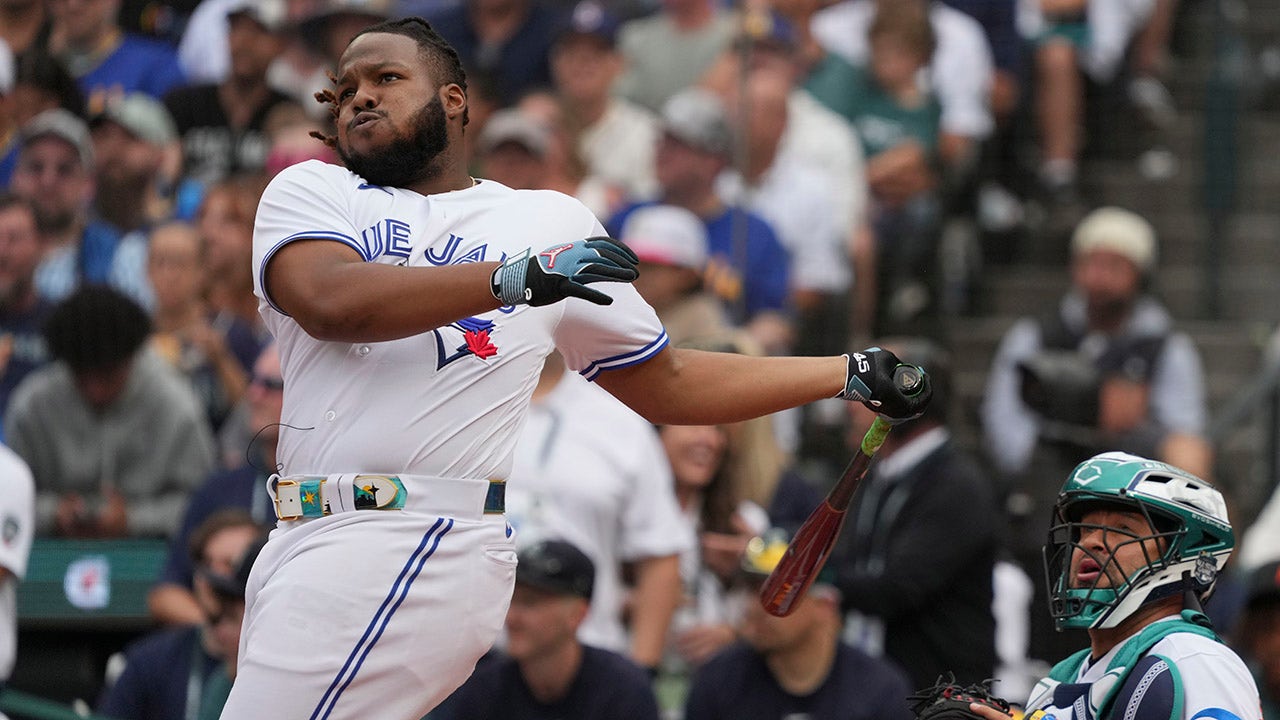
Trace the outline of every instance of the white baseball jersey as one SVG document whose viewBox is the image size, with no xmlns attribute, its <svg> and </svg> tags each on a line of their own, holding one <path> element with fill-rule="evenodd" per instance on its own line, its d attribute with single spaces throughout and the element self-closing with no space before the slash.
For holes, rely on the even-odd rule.
<svg viewBox="0 0 1280 720">
<path fill-rule="evenodd" d="M 406 501 L 402 510 L 349 512 L 280 524 L 255 562 L 247 589 L 237 677 L 222 718 L 417 720 L 462 683 L 498 635 L 510 601 L 516 561 L 512 532 L 503 515 L 482 513 L 486 480 L 507 478 L 516 440 L 546 354 L 556 345 L 569 366 L 591 379 L 602 371 L 644 361 L 664 348 L 667 338 L 655 314 L 626 282 L 594 285 L 615 299 L 607 308 L 574 298 L 543 307 L 504 308 L 391 342 L 353 343 L 316 340 L 273 305 L 262 271 L 280 247 L 302 238 L 344 243 L 368 262 L 419 267 L 495 260 L 605 234 L 598 221 L 574 199 L 551 191 L 516 191 L 488 180 L 464 190 L 427 196 L 404 190 L 371 186 L 343 168 L 311 160 L 285 170 L 267 187 L 257 212 L 254 239 L 254 266 L 260 309 L 280 348 L 285 388 L 278 456 L 282 474 L 328 475 L 337 489 L 336 504 L 354 509 L 340 493 L 348 473 L 393 474 L 403 477 Z"/>
<path fill-rule="evenodd" d="M 675 498 L 669 462 L 653 426 L 603 390 L 568 373 L 549 393 L 532 404 L 529 420 L 518 441 L 507 496 L 508 519 L 516 530 L 519 548 L 553 537 L 568 540 L 592 558 L 596 572 L 591 608 L 577 635 L 585 643 L 625 653 L 629 643 L 621 618 L 624 595 L 619 563 L 645 558 L 678 555 L 692 548 L 694 541 Z"/>
<path fill-rule="evenodd" d="M 506 478 L 510 472 L 512 450 L 543 360 L 555 343 L 571 367 L 590 379 L 603 370 L 644 361 L 666 346 L 666 336 L 655 314 L 628 283 L 597 283 L 593 287 L 614 297 L 612 306 L 599 306 L 577 298 L 538 308 L 525 306 L 497 310 L 415 336 L 387 342 L 351 343 L 317 341 L 275 307 L 263 287 L 263 270 L 275 252 L 297 238 L 327 238 L 353 248 L 368 262 L 414 266 L 436 266 L 500 260 L 523 252 L 606 234 L 598 220 L 576 200 L 552 191 L 516 191 L 487 179 L 468 189 L 426 197 L 407 190 L 370 186 L 344 168 L 309 160 L 284 171 L 271 183 L 258 208 L 254 237 L 255 286 L 262 315 L 279 344 L 286 383 L 278 455 L 284 474 L 322 474 L 343 472 L 404 473 L 467 478 Z"/>
<path fill-rule="evenodd" d="M 1262 720 L 1259 692 L 1244 662 L 1227 646 L 1210 638 L 1190 633 L 1173 633 L 1160 640 L 1144 655 L 1144 659 L 1162 656 L 1176 666 L 1184 691 L 1182 718 L 1186 720 Z M 1113 657 L 1123 647 L 1121 642 L 1112 651 L 1095 662 L 1083 665 L 1075 684 L 1057 684 L 1050 680 L 1042 680 L 1033 690 L 1027 705 L 1027 717 L 1032 717 L 1033 710 L 1044 710 L 1044 720 L 1094 720 L 1093 708 L 1089 707 L 1089 687 L 1103 678 Z M 1128 697 L 1116 697 L 1109 717 L 1131 720 L 1168 720 L 1169 705 L 1144 698 L 1145 693 L 1156 697 L 1168 680 L 1159 661 L 1150 666 L 1139 662 L 1133 672 L 1145 673 L 1137 691 Z"/>
<path fill-rule="evenodd" d="M 0 581 L 0 682 L 10 677 L 16 657 L 17 635 L 16 587 L 25 575 L 33 538 L 35 519 L 35 491 L 32 473 L 24 461 L 7 447 L 0 445 L 0 566 L 9 572 L 9 576 Z"/>
</svg>

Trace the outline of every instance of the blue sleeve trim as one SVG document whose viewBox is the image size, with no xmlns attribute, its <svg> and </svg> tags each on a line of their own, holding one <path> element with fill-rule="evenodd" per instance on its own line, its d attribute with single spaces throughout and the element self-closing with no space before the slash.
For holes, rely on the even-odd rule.
<svg viewBox="0 0 1280 720">
<path fill-rule="evenodd" d="M 620 369 L 644 362 L 659 352 L 669 344 L 669 338 L 664 330 L 657 338 L 645 346 L 637 350 L 596 361 L 580 371 L 581 375 L 589 380 L 594 380 L 601 371 Z"/>
<path fill-rule="evenodd" d="M 343 234 L 331 231 L 318 231 L 312 230 L 293 234 L 279 241 L 265 253 L 259 268 L 259 283 L 268 304 L 277 312 L 287 317 L 289 315 L 275 304 L 268 291 L 265 278 L 265 270 L 273 256 L 283 247 L 291 242 L 302 239 L 332 240 L 347 245 L 357 252 L 366 263 L 370 260 L 365 251 L 364 247 L 353 238 Z"/>
</svg>

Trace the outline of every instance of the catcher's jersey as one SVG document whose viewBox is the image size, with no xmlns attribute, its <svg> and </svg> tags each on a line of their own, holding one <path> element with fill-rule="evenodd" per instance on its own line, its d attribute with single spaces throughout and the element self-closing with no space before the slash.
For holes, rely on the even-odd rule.
<svg viewBox="0 0 1280 720">
<path fill-rule="evenodd" d="M 592 379 L 601 371 L 645 361 L 666 346 L 666 336 L 654 312 L 628 283 L 598 283 L 592 286 L 615 298 L 609 307 L 574 298 L 543 307 L 503 308 L 413 336 L 388 342 L 349 343 L 316 340 L 274 305 L 262 273 L 276 251 L 296 239 L 321 239 L 347 244 L 367 262 L 418 267 L 490 261 L 605 234 L 598 220 L 576 200 L 554 191 L 516 191 L 488 179 L 464 190 L 425 196 L 411 191 L 370 185 L 344 168 L 312 160 L 283 170 L 267 187 L 258 209 L 254 233 L 254 272 L 260 312 L 278 342 L 286 382 L 278 454 L 283 474 L 327 474 L 349 472 L 400 473 L 469 478 L 507 478 L 513 447 L 546 353 L 557 346 L 571 368 Z"/>
<path fill-rule="evenodd" d="M 1262 720 L 1259 692 L 1245 664 L 1230 648 L 1210 638 L 1188 633 L 1174 633 L 1158 641 L 1135 666 L 1125 686 L 1136 685 L 1135 692 L 1127 693 L 1122 689 L 1113 703 L 1109 717 L 1127 720 L 1169 720 L 1172 681 L 1167 670 L 1157 656 L 1165 657 L 1177 667 L 1184 692 L 1182 720 Z M 1082 667 L 1076 683 L 1060 684 L 1044 679 L 1032 690 L 1025 717 L 1047 720 L 1095 720 L 1095 710 L 1089 703 L 1091 687 L 1102 679 L 1113 656 L 1121 648 L 1122 642 L 1103 658 Z M 1034 715 L 1033 710 L 1042 710 L 1044 715 Z M 1137 674 L 1139 682 L 1131 682 Z"/>
</svg>

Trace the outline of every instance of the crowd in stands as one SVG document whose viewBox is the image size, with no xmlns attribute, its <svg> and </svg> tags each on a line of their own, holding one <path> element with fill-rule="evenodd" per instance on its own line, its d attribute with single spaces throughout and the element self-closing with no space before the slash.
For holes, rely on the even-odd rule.
<svg viewBox="0 0 1280 720">
<path fill-rule="evenodd" d="M 108 667 L 97 710 L 121 719 L 216 717 L 233 678 L 246 574 L 275 515 L 268 496 L 284 387 L 278 355 L 259 315 L 251 271 L 255 207 L 276 172 L 299 161 L 340 162 L 317 137 L 332 120 L 316 98 L 350 37 L 373 22 L 421 14 L 457 49 L 468 74 L 468 151 L 476 178 L 574 195 L 641 258 L 638 286 L 677 345 L 755 354 L 836 354 L 878 340 L 934 373 L 935 399 L 927 415 L 895 429 L 858 496 L 830 566 L 792 617 L 769 617 L 753 599 L 768 562 L 819 501 L 871 420 L 860 404 L 835 401 L 732 426 L 654 427 L 551 357 L 546 364 L 515 454 L 507 509 L 522 552 L 505 637 L 459 692 L 431 718 L 907 718 L 905 696 L 950 671 L 966 684 L 996 677 L 998 691 L 1018 701 L 1046 666 L 1082 644 L 1051 631 L 1039 557 L 1055 492 L 1073 465 L 1102 450 L 1125 449 L 1213 478 L 1199 351 L 1150 289 L 1160 241 L 1146 218 L 1081 190 L 1089 102 L 1104 90 L 1131 100 L 1110 106 L 1112 124 L 1172 112 L 1162 85 L 1176 0 L 201 0 L 0 0 L 0 427 L 0 488 L 33 478 L 0 501 L 0 681 L 13 664 L 13 588 L 25 572 L 30 538 L 166 538 L 171 550 L 147 602 L 157 629 L 123 650 Z M 992 192 L 1045 209 L 1071 285 L 1052 317 L 1026 317 L 1009 329 L 994 358 L 980 416 L 983 447 L 961 448 L 950 429 L 964 417 L 950 372 L 944 318 L 969 306 L 976 279 L 948 272 L 939 257 L 944 229 Z M 1259 523 L 1223 601 L 1209 609 L 1257 664 L 1263 697 L 1280 703 L 1280 521 Z"/>
</svg>

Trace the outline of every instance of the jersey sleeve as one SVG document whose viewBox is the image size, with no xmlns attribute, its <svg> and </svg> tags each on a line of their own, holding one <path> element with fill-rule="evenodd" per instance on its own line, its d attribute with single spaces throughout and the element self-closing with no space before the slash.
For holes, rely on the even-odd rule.
<svg viewBox="0 0 1280 720">
<path fill-rule="evenodd" d="M 662 350 L 669 342 L 667 335 L 655 312 L 629 283 L 594 283 L 592 287 L 612 297 L 615 302 L 604 307 L 575 297 L 566 300 L 563 316 L 554 333 L 554 341 L 569 367 L 589 380 L 594 380 L 602 371 L 623 368 L 646 361 Z"/>
<path fill-rule="evenodd" d="M 349 246 L 363 258 L 369 260 L 364 247 L 358 240 L 358 232 L 350 211 L 350 190 L 343 181 L 347 178 L 345 171 L 319 161 L 309 161 L 287 168 L 274 178 L 264 192 L 256 214 L 253 245 L 253 265 L 255 293 L 278 312 L 284 313 L 275 305 L 265 284 L 265 269 L 276 252 L 289 243 L 301 239 L 331 240 Z"/>
<path fill-rule="evenodd" d="M 17 454 L 0 445 L 0 486 L 4 491 L 0 496 L 4 498 L 0 503 L 0 565 L 19 579 L 25 576 L 34 533 L 35 512 L 34 507 L 34 481 L 31 471 Z"/>
</svg>

